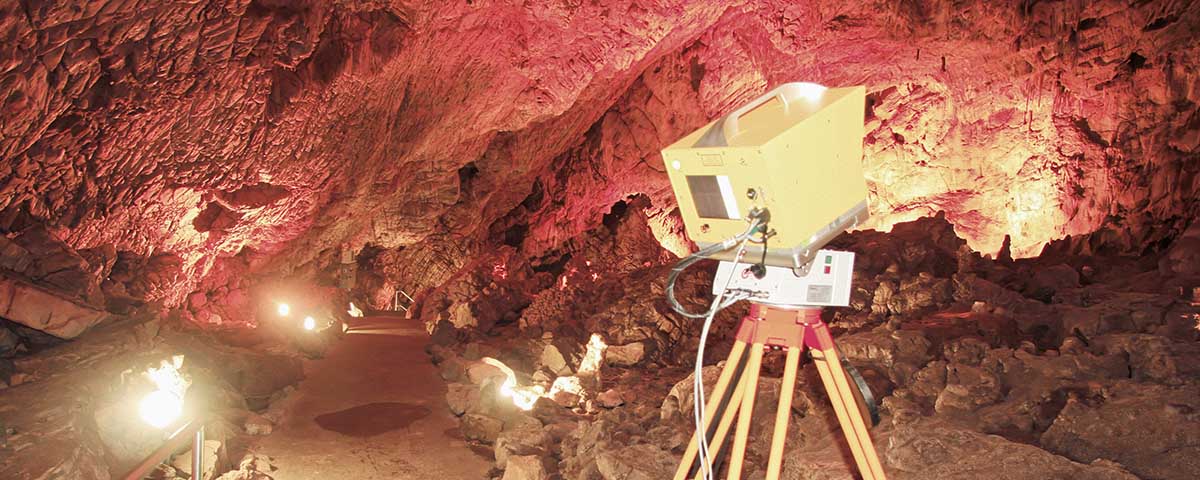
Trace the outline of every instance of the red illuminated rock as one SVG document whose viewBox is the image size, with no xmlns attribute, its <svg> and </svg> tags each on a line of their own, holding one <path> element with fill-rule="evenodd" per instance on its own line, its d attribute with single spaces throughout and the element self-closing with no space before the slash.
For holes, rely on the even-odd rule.
<svg viewBox="0 0 1200 480">
<path fill-rule="evenodd" d="M 81 304 L 77 302 L 60 296 L 21 280 L 0 275 L 0 317 L 4 318 L 60 338 L 71 339 L 81 334 L 107 317 L 107 313 Z"/>
<path fill-rule="evenodd" d="M 0 159 L 0 224 L 14 226 L 14 219 L 47 224 L 76 249 L 107 245 L 143 256 L 165 252 L 178 256 L 178 272 L 161 295 L 179 304 L 218 259 L 248 248 L 277 257 L 260 268 L 304 265 L 337 245 L 409 246 L 445 229 L 455 232 L 468 253 L 508 232 L 524 251 L 537 255 L 598 224 L 608 207 L 635 194 L 647 195 L 651 226 L 664 245 L 678 254 L 686 248 L 656 152 L 672 140 L 778 83 L 800 80 L 868 86 L 866 158 L 876 226 L 942 211 L 975 249 L 994 253 L 1007 233 L 1017 256 L 1035 255 L 1046 240 L 1091 232 L 1103 224 L 1120 233 L 1109 239 L 1131 250 L 1179 231 L 1196 210 L 1194 178 L 1200 131 L 1196 121 L 1199 13 L 1183 4 L 1110 0 L 1082 8 L 1070 3 L 1007 4 L 935 1 L 884 9 L 873 3 L 818 2 L 804 5 L 778 1 L 479 4 L 424 2 L 346 4 L 315 0 L 300 3 L 243 1 L 171 3 L 149 8 L 133 2 L 104 1 L 81 4 L 0 4 Z"/>
</svg>

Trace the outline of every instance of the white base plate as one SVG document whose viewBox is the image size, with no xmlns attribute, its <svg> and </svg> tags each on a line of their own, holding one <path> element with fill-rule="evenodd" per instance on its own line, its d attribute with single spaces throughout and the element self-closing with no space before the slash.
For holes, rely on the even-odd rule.
<svg viewBox="0 0 1200 480">
<path fill-rule="evenodd" d="M 791 268 L 767 266 L 767 272 L 763 279 L 757 279 L 749 270 L 751 264 L 739 263 L 735 273 L 732 262 L 721 261 L 714 280 L 713 293 L 717 294 L 732 273 L 727 294 L 740 293 L 750 293 L 754 302 L 783 305 L 849 306 L 854 260 L 854 253 L 825 250 L 819 250 L 813 259 L 807 275 L 797 277 Z"/>
</svg>

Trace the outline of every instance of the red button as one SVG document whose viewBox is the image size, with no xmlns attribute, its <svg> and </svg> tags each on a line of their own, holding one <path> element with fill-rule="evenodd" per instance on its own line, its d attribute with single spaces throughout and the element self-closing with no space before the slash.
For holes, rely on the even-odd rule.
<svg viewBox="0 0 1200 480">
<path fill-rule="evenodd" d="M 824 273 L 826 274 L 830 274 L 831 272 L 831 267 L 829 266 L 825 266 L 824 269 Z"/>
</svg>

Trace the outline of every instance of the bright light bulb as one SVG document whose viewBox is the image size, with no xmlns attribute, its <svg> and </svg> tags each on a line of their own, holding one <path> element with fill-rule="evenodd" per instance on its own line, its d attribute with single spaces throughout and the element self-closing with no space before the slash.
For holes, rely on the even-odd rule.
<svg viewBox="0 0 1200 480">
<path fill-rule="evenodd" d="M 290 306 L 285 303 L 279 303 L 277 309 L 278 314 L 281 316 L 288 316 L 290 313 Z"/>
<path fill-rule="evenodd" d="M 303 321 L 303 326 L 305 330 L 314 330 L 316 326 L 316 321 L 312 316 L 306 316 Z"/>
<path fill-rule="evenodd" d="M 175 422 L 182 415 L 182 398 L 162 390 L 155 390 L 144 397 L 139 404 L 139 413 L 144 422 L 152 426 L 161 429 Z"/>
</svg>

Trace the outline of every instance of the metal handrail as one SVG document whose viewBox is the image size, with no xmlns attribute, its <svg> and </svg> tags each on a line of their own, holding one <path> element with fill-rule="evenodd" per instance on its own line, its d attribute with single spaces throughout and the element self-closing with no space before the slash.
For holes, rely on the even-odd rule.
<svg viewBox="0 0 1200 480">
<path fill-rule="evenodd" d="M 160 447 L 152 452 L 128 473 L 120 478 L 124 480 L 141 480 L 147 475 L 159 464 L 184 445 L 190 436 L 193 442 L 192 451 L 192 480 L 199 480 L 203 472 L 203 460 L 204 426 L 200 419 L 193 419 L 182 426 L 168 437 Z"/>
<path fill-rule="evenodd" d="M 397 288 L 394 295 L 393 302 L 393 311 L 401 311 L 408 312 L 408 307 L 411 307 L 414 302 L 414 299 L 400 288 Z M 406 298 L 407 298 L 409 302 L 408 306 L 401 305 L 401 295 Z"/>
</svg>

